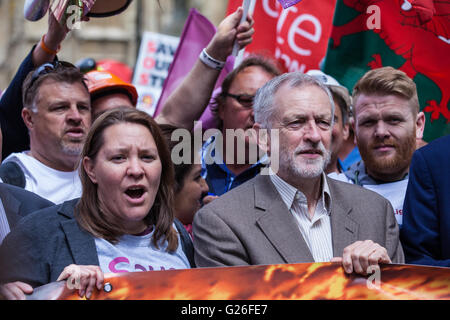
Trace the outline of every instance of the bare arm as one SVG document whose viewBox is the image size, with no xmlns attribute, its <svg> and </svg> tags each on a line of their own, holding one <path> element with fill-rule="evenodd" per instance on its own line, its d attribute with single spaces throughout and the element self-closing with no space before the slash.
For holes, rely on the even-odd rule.
<svg viewBox="0 0 450 320">
<path fill-rule="evenodd" d="M 169 124 L 192 130 L 194 121 L 198 120 L 209 103 L 215 84 L 220 74 L 220 70 L 213 69 L 205 65 L 198 59 L 194 66 L 180 85 L 168 98 L 160 114 L 156 117 L 156 121 L 161 124 Z M 254 32 L 253 25 L 253 20 L 250 16 L 243 24 L 239 25 L 243 12 L 243 8 L 238 8 L 238 10 L 224 19 L 220 24 L 215 35 L 206 48 L 206 52 L 212 57 L 221 61 L 225 61 L 232 52 L 234 41 L 237 40 L 241 49 L 250 43 Z M 184 111 L 189 109 L 189 113 Z"/>
<path fill-rule="evenodd" d="M 60 46 L 63 41 L 70 30 L 65 26 L 60 25 L 56 19 L 51 11 L 49 11 L 48 16 L 48 28 L 47 32 L 35 48 L 32 55 L 33 64 L 37 67 L 47 62 L 52 62 L 55 58 L 56 55 L 48 52 L 43 49 L 43 47 L 47 48 L 51 51 L 57 52 Z M 44 43 L 42 44 L 42 40 Z"/>
</svg>

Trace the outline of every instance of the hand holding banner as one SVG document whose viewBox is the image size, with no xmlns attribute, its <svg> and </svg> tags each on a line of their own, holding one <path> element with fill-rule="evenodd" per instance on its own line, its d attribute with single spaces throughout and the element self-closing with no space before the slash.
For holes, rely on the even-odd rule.
<svg viewBox="0 0 450 320">
<path fill-rule="evenodd" d="M 331 32 L 332 22 L 336 0 L 326 0 L 320 1 L 320 6 L 316 0 L 304 0 L 295 4 L 291 1 L 288 9 L 283 9 L 278 0 L 265 0 L 263 1 L 256 1 L 253 14 L 255 34 L 252 43 L 246 47 L 245 52 L 265 55 L 274 58 L 279 61 L 280 66 L 285 72 L 298 71 L 306 72 L 311 69 L 321 69 L 320 64 L 326 53 L 329 36 Z M 229 0 L 227 14 L 232 13 L 242 4 L 242 0 Z"/>
<path fill-rule="evenodd" d="M 108 274 L 105 274 L 104 289 L 94 291 L 92 299 L 135 300 L 169 299 L 184 300 L 300 300 L 399 300 L 450 299 L 450 269 L 446 268 L 393 264 L 386 264 L 374 269 L 368 278 L 355 274 L 347 275 L 340 263 L 300 263 L 292 264 L 223 267 Z M 55 282 L 36 289 L 27 299 L 55 299 L 80 300 L 77 292 L 68 290 L 64 283 Z"/>
<path fill-rule="evenodd" d="M 249 10 L 252 1 L 254 7 L 254 4 L 255 0 L 243 0 L 243 5 L 242 3 L 243 10 L 243 14 L 240 21 L 239 25 L 243 23 L 247 18 Z M 236 57 L 238 55 L 239 51 L 239 46 L 237 40 L 236 40 L 233 48 L 232 55 Z"/>
</svg>

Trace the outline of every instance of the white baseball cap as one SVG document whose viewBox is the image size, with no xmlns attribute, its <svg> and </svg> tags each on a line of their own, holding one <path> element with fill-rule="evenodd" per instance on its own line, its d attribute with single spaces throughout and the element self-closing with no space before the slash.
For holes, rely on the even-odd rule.
<svg viewBox="0 0 450 320">
<path fill-rule="evenodd" d="M 347 110 L 351 109 L 352 100 L 349 94 L 349 93 L 348 89 L 340 84 L 336 79 L 331 76 L 326 74 L 320 70 L 317 69 L 307 70 L 306 74 L 311 76 L 322 82 L 324 84 L 333 92 L 337 94 L 344 100 L 347 105 Z"/>
</svg>

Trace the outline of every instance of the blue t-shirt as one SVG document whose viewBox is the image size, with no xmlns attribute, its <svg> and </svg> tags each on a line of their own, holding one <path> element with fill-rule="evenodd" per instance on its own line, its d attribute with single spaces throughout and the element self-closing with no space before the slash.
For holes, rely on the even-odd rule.
<svg viewBox="0 0 450 320">
<path fill-rule="evenodd" d="M 203 179 L 205 179 L 208 185 L 210 194 L 219 196 L 244 183 L 253 178 L 260 173 L 262 167 L 264 167 L 268 159 L 266 154 L 265 155 L 245 171 L 236 176 L 235 174 L 231 172 L 223 161 L 221 153 L 216 151 L 216 143 L 215 136 L 213 136 L 203 144 L 201 154 L 201 161 L 202 169 L 201 174 Z"/>
</svg>

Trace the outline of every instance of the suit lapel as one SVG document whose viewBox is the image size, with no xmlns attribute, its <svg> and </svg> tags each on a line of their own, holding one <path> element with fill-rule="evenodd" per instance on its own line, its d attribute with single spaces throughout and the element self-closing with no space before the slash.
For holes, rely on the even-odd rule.
<svg viewBox="0 0 450 320">
<path fill-rule="evenodd" d="M 261 214 L 256 217 L 256 222 L 262 231 L 282 257 L 288 263 L 313 262 L 314 260 L 311 253 L 298 228 L 294 218 L 287 208 L 281 197 L 268 176 L 259 175 L 254 184 L 255 198 L 255 208 L 261 210 Z"/>
<path fill-rule="evenodd" d="M 61 225 L 64 232 L 74 260 L 76 265 L 99 265 L 99 261 L 95 244 L 94 237 L 83 230 L 79 226 L 73 215 L 77 201 L 70 201 L 63 204 L 59 210 L 58 213 L 69 218 L 69 219 L 61 222 Z"/>
<path fill-rule="evenodd" d="M 345 201 L 341 201 L 346 198 L 344 198 L 339 191 L 339 186 L 334 183 L 332 179 L 327 179 L 331 194 L 332 201 L 331 216 L 331 224 L 333 248 L 333 257 L 342 257 L 344 248 L 356 241 L 358 237 L 359 224 L 352 219 L 352 208 L 347 205 Z"/>
</svg>

